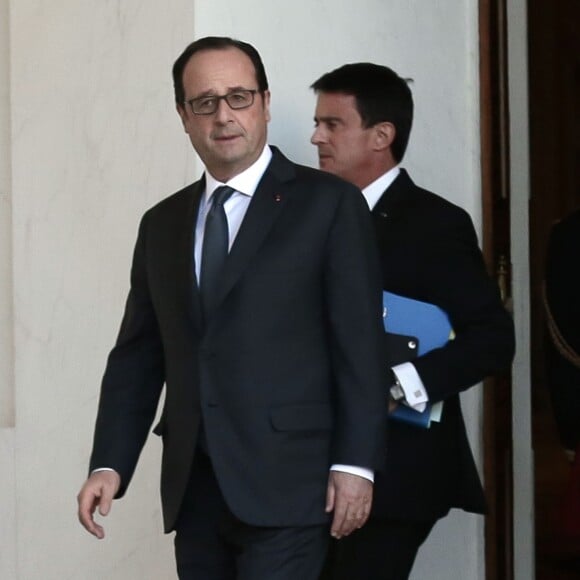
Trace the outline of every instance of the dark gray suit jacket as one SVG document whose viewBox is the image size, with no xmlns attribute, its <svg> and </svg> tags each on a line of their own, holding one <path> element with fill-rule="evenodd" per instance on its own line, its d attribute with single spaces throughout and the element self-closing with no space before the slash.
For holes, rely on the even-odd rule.
<svg viewBox="0 0 580 580">
<path fill-rule="evenodd" d="M 357 189 L 330 175 L 293 164 L 274 149 L 274 156 L 254 195 L 226 262 L 215 310 L 205 326 L 202 320 L 193 260 L 193 236 L 199 201 L 205 186 L 202 180 L 166 199 L 147 212 L 141 223 L 132 266 L 131 287 L 118 340 L 110 355 L 103 381 L 90 468 L 109 466 L 121 474 L 123 494 L 129 482 L 152 423 L 162 388 L 166 384 L 165 406 L 157 432 L 163 436 L 162 494 L 165 528 L 171 531 L 178 515 L 194 455 L 201 416 L 205 425 L 210 455 L 221 490 L 232 512 L 244 522 L 264 526 L 299 526 L 327 522 L 324 506 L 329 465 L 337 462 L 376 469 L 382 466 L 386 432 L 385 375 L 381 358 L 380 273 L 373 230 L 366 204 Z"/>
</svg>

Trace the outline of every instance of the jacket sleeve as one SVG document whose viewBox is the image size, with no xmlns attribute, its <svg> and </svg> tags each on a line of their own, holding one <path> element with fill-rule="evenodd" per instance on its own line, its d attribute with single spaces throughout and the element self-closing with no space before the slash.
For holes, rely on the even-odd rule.
<svg viewBox="0 0 580 580">
<path fill-rule="evenodd" d="M 387 425 L 386 368 L 383 362 L 382 291 L 379 259 L 374 230 L 366 202 L 358 190 L 345 186 L 345 191 L 337 208 L 328 241 L 325 274 L 325 289 L 327 300 L 327 313 L 330 329 L 332 360 L 336 388 L 335 395 L 336 415 L 333 463 L 380 469 L 383 465 Z"/>
<path fill-rule="evenodd" d="M 431 402 L 436 402 L 466 389 L 480 381 L 487 376 L 504 370 L 510 366 L 515 347 L 513 321 L 502 304 L 497 286 L 487 273 L 474 228 L 470 218 L 463 210 L 457 210 L 442 223 L 435 224 L 438 232 L 432 238 L 423 264 L 426 270 L 421 277 L 429 286 L 428 291 L 431 301 L 447 312 L 456 336 L 442 348 L 433 350 L 413 362 L 426 388 Z"/>
<path fill-rule="evenodd" d="M 121 326 L 116 343 L 109 356 L 102 382 L 90 466 L 90 471 L 102 467 L 112 468 L 121 475 L 121 486 L 117 498 L 124 494 L 131 478 L 154 418 L 165 376 L 163 350 L 155 312 L 152 304 L 147 280 L 146 249 L 148 214 L 145 214 L 140 226 L 131 269 L 131 285 Z"/>
</svg>

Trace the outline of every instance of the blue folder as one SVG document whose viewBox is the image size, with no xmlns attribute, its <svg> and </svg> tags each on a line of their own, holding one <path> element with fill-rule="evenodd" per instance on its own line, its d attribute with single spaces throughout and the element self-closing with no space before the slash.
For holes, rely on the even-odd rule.
<svg viewBox="0 0 580 580">
<path fill-rule="evenodd" d="M 385 331 L 395 334 L 416 336 L 418 340 L 418 347 L 417 354 L 420 356 L 436 348 L 444 346 L 453 336 L 453 330 L 447 315 L 442 309 L 435 305 L 395 294 L 390 292 L 383 292 L 383 319 Z M 430 426 L 432 410 L 432 405 L 428 404 L 426 408 L 422 413 L 400 404 L 388 417 L 425 428 Z"/>
</svg>

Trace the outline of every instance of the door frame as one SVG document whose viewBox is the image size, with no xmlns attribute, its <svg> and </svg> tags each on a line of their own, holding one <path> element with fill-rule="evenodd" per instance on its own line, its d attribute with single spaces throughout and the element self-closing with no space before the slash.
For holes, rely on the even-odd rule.
<svg viewBox="0 0 580 580">
<path fill-rule="evenodd" d="M 510 272 L 511 252 L 509 157 L 509 128 L 507 82 L 507 26 L 505 1 L 479 0 L 480 60 L 480 110 L 482 209 L 482 246 L 488 272 L 496 279 L 505 306 L 509 309 L 512 301 Z M 488 506 L 485 522 L 485 580 L 514 580 L 513 549 L 513 466 L 511 376 L 507 373 L 487 378 L 484 382 L 483 400 L 484 482 Z"/>
<path fill-rule="evenodd" d="M 511 213 L 511 242 L 514 307 L 514 317 L 517 347 L 513 367 L 512 399 L 513 403 L 513 451 L 514 463 L 513 472 L 514 506 L 514 580 L 535 580 L 534 517 L 534 482 L 532 436 L 530 324 L 529 216 L 530 183 L 529 132 L 528 49 L 527 0 L 507 0 L 509 108 Z"/>
<path fill-rule="evenodd" d="M 513 510 L 511 530 L 512 546 L 508 547 L 508 562 L 513 571 L 513 580 L 531 580 L 535 579 L 534 546 L 534 485 L 532 439 L 530 337 L 529 210 L 530 189 L 528 87 L 528 71 L 527 50 L 528 40 L 526 0 L 479 0 L 482 187 L 483 223 L 483 247 L 488 267 L 493 274 L 497 268 L 494 244 L 494 179 L 508 193 L 510 238 L 509 243 L 512 306 L 516 335 L 516 353 L 512 369 L 511 387 L 511 457 Z M 494 412 L 493 399 L 486 395 L 484 403 L 486 488 L 493 494 L 501 493 L 503 482 L 494 478 L 495 472 L 490 466 L 499 458 L 493 456 L 493 428 Z M 505 101 L 504 120 L 505 134 L 493 130 L 493 124 L 497 123 L 493 103 L 498 91 L 505 90 L 503 97 Z M 495 573 L 499 564 L 496 551 L 491 544 L 491 534 L 486 533 L 486 575 Z M 486 522 L 489 529 L 499 525 L 492 506 L 490 520 Z M 498 46 L 504 39 L 505 47 Z M 498 18 L 490 18 L 494 13 Z"/>
</svg>

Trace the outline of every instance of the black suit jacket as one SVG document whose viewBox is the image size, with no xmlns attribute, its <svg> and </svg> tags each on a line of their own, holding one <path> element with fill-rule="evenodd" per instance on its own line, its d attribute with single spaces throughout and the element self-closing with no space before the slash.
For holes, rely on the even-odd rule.
<svg viewBox="0 0 580 580">
<path fill-rule="evenodd" d="M 550 315 L 561 338 L 575 355 L 580 357 L 580 271 L 578 264 L 580 253 L 580 210 L 576 210 L 554 225 L 550 233 L 547 249 L 545 279 L 545 296 Z M 572 357 L 564 356 L 556 344 L 550 332 L 546 332 L 546 381 L 551 393 L 552 406 L 561 440 L 566 449 L 576 449 L 580 440 L 580 367 Z"/>
<path fill-rule="evenodd" d="M 376 468 L 382 466 L 386 417 L 384 395 L 386 387 L 380 349 L 380 271 L 368 209 L 358 189 L 332 176 L 293 164 L 276 151 L 254 195 L 225 264 L 215 310 L 204 326 L 193 262 L 193 235 L 200 198 L 206 186 L 202 180 L 166 199 L 143 215 L 131 273 L 131 288 L 118 340 L 110 355 L 103 380 L 90 469 L 106 466 L 120 472 L 124 494 L 153 420 L 162 386 L 166 382 L 165 406 L 157 432 L 162 435 L 164 446 L 161 481 L 165 529 L 171 530 L 178 515 L 196 447 L 201 416 L 205 425 L 209 452 L 222 493 L 232 512 L 244 522 L 264 526 L 291 526 L 317 524 L 328 520 L 324 508 L 329 466 L 334 462 Z"/>
<path fill-rule="evenodd" d="M 484 495 L 467 438 L 458 394 L 481 380 L 487 375 L 505 369 L 510 363 L 514 350 L 513 323 L 503 307 L 494 282 L 488 277 L 471 220 L 465 211 L 436 195 L 416 186 L 402 169 L 400 174 L 379 200 L 372 213 L 378 237 L 383 273 L 383 289 L 437 305 L 449 315 L 456 337 L 444 347 L 430 352 L 413 361 L 431 402 L 445 401 L 441 421 L 424 430 L 390 420 L 385 475 L 379 474 L 376 481 L 373 516 L 415 520 L 438 519 L 455 506 L 473 512 L 484 512 L 485 506 Z"/>
<path fill-rule="evenodd" d="M 546 286 L 546 296 L 551 313 L 562 336 L 567 343 L 576 353 L 580 353 L 580 269 L 578 265 L 580 258 L 580 210 L 576 210 L 554 225 L 550 233 L 547 249 L 545 282 Z"/>
</svg>

